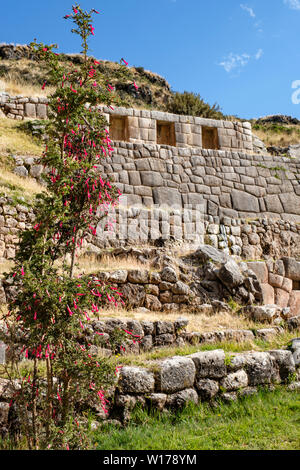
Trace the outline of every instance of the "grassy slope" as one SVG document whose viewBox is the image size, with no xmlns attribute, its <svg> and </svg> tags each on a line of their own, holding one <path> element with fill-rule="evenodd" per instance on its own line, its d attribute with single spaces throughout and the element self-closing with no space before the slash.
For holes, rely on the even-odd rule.
<svg viewBox="0 0 300 470">
<path fill-rule="evenodd" d="M 300 143 L 300 125 L 296 125 L 272 124 L 271 123 L 265 124 L 259 124 L 254 121 L 252 124 L 254 134 L 265 143 L 266 147 L 271 146 L 288 147 L 289 145 L 298 144 Z"/>
<path fill-rule="evenodd" d="M 106 61 L 101 61 L 101 64 L 97 66 L 103 75 L 112 85 L 117 86 L 121 84 L 129 85 L 136 81 L 140 89 L 140 94 L 135 97 L 130 93 L 125 90 L 119 92 L 120 97 L 126 101 L 126 106 L 144 109 L 147 108 L 165 110 L 167 104 L 170 100 L 172 95 L 168 83 L 161 77 L 154 73 L 145 70 L 141 67 L 132 67 L 124 69 L 118 63 Z M 45 96 L 54 90 L 47 87 L 44 91 L 40 89 L 48 75 L 45 65 L 25 58 L 19 60 L 0 60 L 0 90 L 4 88 L 9 93 L 13 95 L 34 96 Z M 72 62 L 68 59 L 61 58 L 66 70 L 71 70 Z M 153 97 L 149 103 L 149 93 Z"/>
<path fill-rule="evenodd" d="M 180 413 L 149 416 L 141 410 L 135 413 L 133 422 L 123 430 L 111 425 L 102 427 L 95 434 L 97 449 L 106 450 L 225 450 L 300 450 L 300 394 L 279 388 L 273 392 L 260 391 L 258 395 L 245 398 L 230 404 L 221 404 L 215 408 L 211 408 L 208 404 L 202 403 L 198 406 L 190 405 Z"/>
<path fill-rule="evenodd" d="M 42 152 L 42 145 L 38 140 L 25 132 L 23 128 L 23 124 L 18 121 L 16 121 L 4 118 L 0 118 L 0 195 L 6 195 L 11 197 L 18 202 L 22 196 L 29 202 L 34 195 L 42 191 L 43 187 L 37 183 L 34 179 L 30 178 L 25 179 L 13 173 L 14 163 L 11 155 L 20 155 L 25 156 L 34 155 L 39 156 Z"/>
</svg>

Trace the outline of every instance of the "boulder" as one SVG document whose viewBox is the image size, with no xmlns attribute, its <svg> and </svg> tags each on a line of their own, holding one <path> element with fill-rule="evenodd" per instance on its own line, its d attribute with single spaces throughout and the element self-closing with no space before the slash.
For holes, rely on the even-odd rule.
<svg viewBox="0 0 300 470">
<path fill-rule="evenodd" d="M 145 289 L 141 286 L 137 284 L 125 283 L 127 284 L 122 285 L 120 289 L 123 295 L 127 307 L 135 308 L 144 306 L 145 296 L 146 296 Z"/>
<path fill-rule="evenodd" d="M 190 358 L 186 357 L 172 357 L 174 358 L 167 359 L 161 362 L 159 370 L 157 373 L 157 378 L 158 390 L 161 392 L 172 393 L 183 390 L 183 389 L 192 387 L 194 383 L 196 369 L 194 363 Z"/>
<path fill-rule="evenodd" d="M 200 263 L 207 263 L 211 261 L 216 264 L 222 264 L 228 261 L 229 260 L 229 256 L 223 252 L 209 245 L 203 245 L 198 248 L 194 255 L 195 257 L 199 259 Z"/>
<path fill-rule="evenodd" d="M 188 285 L 180 281 L 178 281 L 172 286 L 172 290 L 173 294 L 180 295 L 189 295 L 190 291 L 190 289 Z"/>
<path fill-rule="evenodd" d="M 155 382 L 153 373 L 148 370 L 137 367 L 132 367 L 126 366 L 121 369 L 119 381 L 118 386 L 121 391 L 126 394 L 129 393 L 136 394 L 153 392 L 154 390 Z"/>
<path fill-rule="evenodd" d="M 164 408 L 167 400 L 167 396 L 166 394 L 158 393 L 152 393 L 146 397 L 146 401 L 150 407 L 151 408 L 152 408 L 155 410 L 162 411 Z"/>
<path fill-rule="evenodd" d="M 144 335 L 144 331 L 142 326 L 140 322 L 136 320 L 131 319 L 126 321 L 126 329 L 133 335 L 135 335 L 135 337 L 142 338 Z"/>
<path fill-rule="evenodd" d="M 173 268 L 169 267 L 165 267 L 162 271 L 161 274 L 161 280 L 169 283 L 176 283 L 178 280 L 177 274 L 175 270 Z"/>
<path fill-rule="evenodd" d="M 230 290 L 233 288 L 240 286 L 243 282 L 244 278 L 242 274 L 241 274 L 238 266 L 233 260 L 229 260 L 221 267 L 218 273 L 218 276 L 221 282 Z"/>
<path fill-rule="evenodd" d="M 245 362 L 245 369 L 247 373 L 249 381 L 249 386 L 272 383 L 272 377 L 276 374 L 275 361 L 272 357 L 268 352 L 253 352 L 249 353 L 243 353 L 242 355 Z"/>
<path fill-rule="evenodd" d="M 117 284 L 122 283 L 122 284 L 126 282 L 128 273 L 127 272 L 126 270 L 120 270 L 110 273 L 109 274 L 109 281 Z"/>
<path fill-rule="evenodd" d="M 158 298 L 156 296 L 148 294 L 146 294 L 145 299 L 145 307 L 151 311 L 160 311 L 162 307 L 162 305 Z"/>
<path fill-rule="evenodd" d="M 292 331 L 296 329 L 300 328 L 300 315 L 292 317 L 287 320 L 287 328 L 291 331 Z"/>
<path fill-rule="evenodd" d="M 289 305 L 291 313 L 291 316 L 298 316 L 300 313 L 300 292 L 299 290 L 295 290 L 291 292 L 289 301 Z"/>
<path fill-rule="evenodd" d="M 210 379 L 200 379 L 196 381 L 196 387 L 198 391 L 199 395 L 202 400 L 210 400 L 217 394 L 219 390 L 219 386 L 218 382 Z"/>
<path fill-rule="evenodd" d="M 279 288 L 275 288 L 275 304 L 283 308 L 287 307 L 289 303 L 290 294 L 284 290 Z"/>
<path fill-rule="evenodd" d="M 196 391 L 192 388 L 189 388 L 178 392 L 174 394 L 169 395 L 167 399 L 167 406 L 173 408 L 177 409 L 183 407 L 189 403 L 193 403 L 198 404 L 198 395 Z"/>
<path fill-rule="evenodd" d="M 226 374 L 225 358 L 225 354 L 223 350 L 216 350 L 212 351 L 203 351 L 195 353 L 187 357 L 193 360 L 196 368 L 197 379 L 204 378 L 213 378 L 211 379 L 223 378 Z"/>
<path fill-rule="evenodd" d="M 285 268 L 285 277 L 295 281 L 300 281 L 300 262 L 296 261 L 294 258 L 284 257 L 282 260 L 284 264 Z"/>
<path fill-rule="evenodd" d="M 221 380 L 220 384 L 225 390 L 230 392 L 231 391 L 237 390 L 241 388 L 249 386 L 248 385 L 248 377 L 245 371 L 243 370 L 239 370 L 239 371 L 231 373 Z"/>
<path fill-rule="evenodd" d="M 262 303 L 265 305 L 274 304 L 275 302 L 275 292 L 273 287 L 268 284 L 262 284 L 260 285 L 261 289 L 262 299 Z"/>
<path fill-rule="evenodd" d="M 293 356 L 291 351 L 285 350 L 272 350 L 274 351 L 269 351 L 269 352 L 274 359 L 279 370 L 279 374 L 282 381 L 286 381 L 289 378 L 290 374 L 294 373 L 295 371 L 295 364 Z"/>
<path fill-rule="evenodd" d="M 167 334 L 173 334 L 174 332 L 174 324 L 173 322 L 161 321 L 157 321 L 154 323 L 155 327 L 155 331 L 156 335 Z"/>
<path fill-rule="evenodd" d="M 263 284 L 268 283 L 268 270 L 265 262 L 253 261 L 249 262 L 247 262 L 247 265 L 250 270 L 254 272 L 259 282 Z"/>
<path fill-rule="evenodd" d="M 148 283 L 149 274 L 147 270 L 130 270 L 132 271 L 128 271 L 128 280 L 130 283 L 137 284 L 144 284 Z"/>
</svg>

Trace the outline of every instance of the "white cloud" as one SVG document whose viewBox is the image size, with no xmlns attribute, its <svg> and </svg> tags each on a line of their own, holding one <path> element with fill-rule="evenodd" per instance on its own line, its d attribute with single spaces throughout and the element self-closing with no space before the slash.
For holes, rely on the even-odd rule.
<svg viewBox="0 0 300 470">
<path fill-rule="evenodd" d="M 300 0 L 284 0 L 284 3 L 290 7 L 288 8 L 290 8 L 294 10 L 300 10 Z"/>
<path fill-rule="evenodd" d="M 239 70 L 243 67 L 245 67 L 249 62 L 249 61 L 253 59 L 258 60 L 263 56 L 263 50 L 259 49 L 256 54 L 253 55 L 253 56 L 246 53 L 240 54 L 235 54 L 231 52 L 229 55 L 224 58 L 222 62 L 218 63 L 219 66 L 223 67 L 226 72 L 229 73 L 236 69 Z"/>
<path fill-rule="evenodd" d="M 256 17 L 255 13 L 253 9 L 247 5 L 243 4 L 240 4 L 241 9 L 242 9 L 248 13 L 252 18 L 255 18 Z"/>
<path fill-rule="evenodd" d="M 225 57 L 223 61 L 218 64 L 219 65 L 223 67 L 224 67 L 225 71 L 228 72 L 228 73 L 237 68 L 243 67 L 247 65 L 251 57 L 247 54 L 243 54 L 239 55 L 239 54 L 230 53 L 227 57 Z"/>
<path fill-rule="evenodd" d="M 263 54 L 263 50 L 261 49 L 259 49 L 255 55 L 255 59 L 258 60 L 262 57 Z"/>
</svg>

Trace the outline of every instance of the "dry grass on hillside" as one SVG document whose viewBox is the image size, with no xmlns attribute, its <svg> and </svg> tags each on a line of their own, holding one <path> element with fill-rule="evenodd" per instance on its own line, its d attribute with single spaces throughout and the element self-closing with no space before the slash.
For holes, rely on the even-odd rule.
<svg viewBox="0 0 300 470">
<path fill-rule="evenodd" d="M 197 314 L 192 314 L 187 310 L 180 312 L 142 312 L 135 310 L 126 311 L 125 309 L 108 308 L 102 310 L 100 313 L 100 318 L 108 317 L 119 318 L 127 318 L 142 321 L 142 320 L 155 321 L 163 320 L 164 321 L 174 321 L 180 317 L 184 317 L 190 320 L 186 331 L 196 331 L 201 333 L 215 331 L 221 331 L 227 329 L 246 329 L 265 328 L 267 325 L 252 322 L 242 316 L 240 316 L 224 312 L 217 313 L 213 315 Z"/>
<path fill-rule="evenodd" d="M 270 146 L 288 147 L 289 145 L 300 144 L 300 125 L 287 126 L 281 125 L 279 126 L 261 126 L 257 129 L 253 126 L 253 132 L 258 138 L 262 140 L 267 147 Z"/>
<path fill-rule="evenodd" d="M 20 122 L 10 119 L 4 118 L 0 118 L 0 154 L 31 155 L 40 155 L 43 149 L 36 139 L 29 135 L 24 132 L 21 127 Z"/>
<path fill-rule="evenodd" d="M 8 75 L 4 80 L 0 78 L 0 92 L 4 91 L 8 93 L 12 96 L 20 95 L 28 97 L 46 97 L 55 90 L 51 86 L 46 89 L 42 90 L 41 86 L 28 83 L 19 78 L 12 78 L 9 73 Z"/>
<path fill-rule="evenodd" d="M 128 257 L 119 259 L 119 258 L 113 256 L 105 255 L 100 258 L 90 255 L 79 258 L 77 272 L 83 272 L 86 274 L 101 272 L 105 271 L 108 272 L 118 270 L 153 270 L 151 267 L 150 262 L 144 263 L 139 262 L 135 257 L 129 255 Z"/>
<path fill-rule="evenodd" d="M 4 193 L 9 196 L 24 197 L 27 199 L 31 199 L 35 195 L 44 191 L 46 189 L 35 180 L 35 179 L 27 177 L 28 178 L 23 178 L 7 170 L 0 166 L 0 193 Z"/>
</svg>

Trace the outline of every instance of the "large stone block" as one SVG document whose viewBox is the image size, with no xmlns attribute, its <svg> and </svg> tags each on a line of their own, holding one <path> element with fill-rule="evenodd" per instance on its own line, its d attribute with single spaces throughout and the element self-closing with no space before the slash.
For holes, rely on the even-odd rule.
<svg viewBox="0 0 300 470">
<path fill-rule="evenodd" d="M 143 186 L 157 187 L 161 187 L 163 184 L 163 179 L 160 173 L 151 171 L 147 172 L 141 172 L 141 177 Z"/>
<path fill-rule="evenodd" d="M 218 276 L 222 283 L 227 287 L 231 289 L 240 286 L 243 282 L 244 278 L 239 269 L 238 265 L 231 259 L 225 263 L 220 269 L 218 273 Z"/>
<path fill-rule="evenodd" d="M 269 353 L 265 352 L 254 352 L 250 353 L 244 353 L 243 357 L 245 361 L 245 369 L 247 373 L 249 381 L 249 386 L 271 383 L 273 378 L 276 374 L 275 361 Z"/>
<path fill-rule="evenodd" d="M 155 383 L 154 379 L 154 375 L 146 369 L 135 367 L 130 367 L 126 366 L 121 369 L 121 371 L 118 385 L 122 393 L 132 393 L 136 394 L 153 392 Z"/>
<path fill-rule="evenodd" d="M 285 214 L 293 214 L 300 215 L 300 197 L 297 196 L 293 193 L 286 193 L 284 194 L 280 194 L 279 197 L 283 206 Z"/>
<path fill-rule="evenodd" d="M 254 196 L 253 196 L 241 191 L 233 190 L 231 194 L 232 200 L 232 208 L 238 211 L 248 212 L 252 212 L 256 213 L 260 212 L 259 204 L 258 199 Z"/>
<path fill-rule="evenodd" d="M 213 351 L 203 351 L 195 353 L 189 356 L 190 359 L 192 359 L 196 367 L 197 375 L 197 379 L 202 378 L 223 378 L 226 374 L 225 358 L 225 354 L 223 350 L 215 350 Z"/>
<path fill-rule="evenodd" d="M 34 118 L 36 118 L 36 105 L 31 103 L 25 103 L 25 117 Z"/>
<path fill-rule="evenodd" d="M 296 281 L 300 281 L 300 262 L 295 260 L 294 258 L 293 258 L 286 257 L 282 258 L 285 268 L 285 276 L 290 279 Z"/>
<path fill-rule="evenodd" d="M 300 314 L 300 290 L 295 290 L 291 292 L 290 297 L 289 304 L 291 315 L 292 316 L 296 316 Z"/>
<path fill-rule="evenodd" d="M 198 395 L 196 391 L 192 388 L 189 388 L 178 392 L 174 394 L 169 395 L 167 399 L 166 405 L 172 408 L 178 409 L 183 407 L 189 403 L 193 403 L 198 404 Z"/>
<path fill-rule="evenodd" d="M 275 288 L 275 304 L 283 308 L 288 307 L 289 303 L 290 294 L 284 290 L 279 288 Z"/>
<path fill-rule="evenodd" d="M 202 400 L 209 400 L 213 398 L 218 392 L 219 390 L 219 386 L 218 382 L 210 379 L 200 379 L 196 381 L 196 387 L 200 396 Z"/>
<path fill-rule="evenodd" d="M 161 188 L 154 188 L 153 191 L 154 203 L 159 205 L 162 206 L 169 206 L 175 208 L 182 207 L 182 198 L 180 193 L 175 189 L 163 187 L 159 187 Z"/>
<path fill-rule="evenodd" d="M 268 270 L 265 262 L 251 261 L 252 262 L 247 262 L 247 264 L 248 268 L 254 272 L 260 282 L 264 284 L 268 283 Z"/>
<path fill-rule="evenodd" d="M 248 386 L 248 377 L 245 371 L 244 370 L 240 370 L 236 372 L 234 372 L 225 377 L 220 383 L 221 386 L 227 391 L 233 391 Z"/>
<path fill-rule="evenodd" d="M 194 382 L 195 378 L 196 369 L 193 360 L 187 357 L 174 357 L 169 359 L 162 361 L 161 365 L 156 377 L 157 381 L 157 386 L 159 391 L 168 393 L 172 393 L 183 390 L 183 389 L 193 387 Z"/>
<path fill-rule="evenodd" d="M 274 351 L 269 351 L 271 355 L 274 359 L 279 370 L 280 377 L 282 381 L 284 381 L 288 379 L 290 375 L 291 374 L 295 372 L 295 364 L 292 352 L 287 350 L 272 350 Z"/>
<path fill-rule="evenodd" d="M 275 292 L 273 287 L 268 284 L 261 284 L 262 297 L 262 301 L 263 305 L 273 305 L 275 302 Z"/>
</svg>

